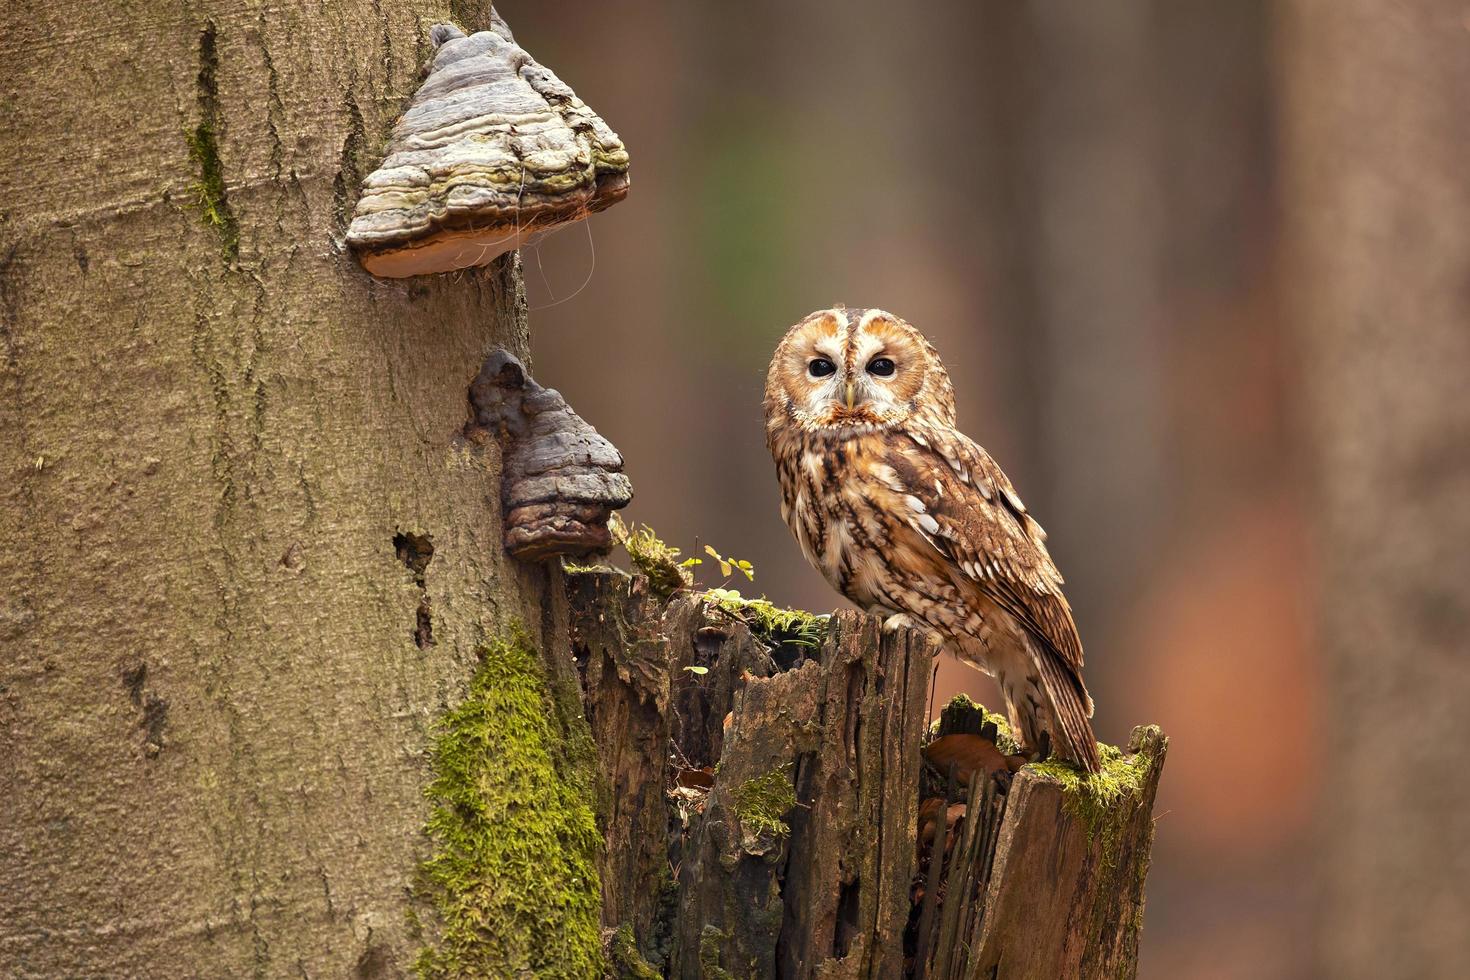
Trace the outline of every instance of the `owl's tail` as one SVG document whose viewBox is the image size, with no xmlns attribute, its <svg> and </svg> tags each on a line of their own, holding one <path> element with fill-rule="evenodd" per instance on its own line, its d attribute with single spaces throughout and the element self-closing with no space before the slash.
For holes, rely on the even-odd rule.
<svg viewBox="0 0 1470 980">
<path fill-rule="evenodd" d="M 1100 771 L 1101 762 L 1094 734 L 1089 719 L 1093 712 L 1093 704 L 1080 676 L 1044 643 L 1034 643 L 1035 654 L 1039 663 L 1052 714 L 1051 747 L 1053 756 L 1080 766 L 1093 773 Z"/>
</svg>

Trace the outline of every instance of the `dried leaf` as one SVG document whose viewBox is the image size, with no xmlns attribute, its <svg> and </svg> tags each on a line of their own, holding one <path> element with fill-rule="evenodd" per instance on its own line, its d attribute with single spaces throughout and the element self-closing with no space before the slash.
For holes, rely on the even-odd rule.
<svg viewBox="0 0 1470 980">
<path fill-rule="evenodd" d="M 968 783 L 974 773 L 990 774 L 1011 769 L 1007 756 L 998 749 L 994 743 L 976 734 L 951 734 L 936 739 L 924 747 L 924 757 L 942 773 L 947 774 L 953 765 L 958 780 L 963 784 Z"/>
<path fill-rule="evenodd" d="M 675 771 L 675 784 L 681 787 L 707 790 L 712 788 L 714 783 L 714 775 L 712 766 L 701 768 L 680 768 Z"/>
</svg>

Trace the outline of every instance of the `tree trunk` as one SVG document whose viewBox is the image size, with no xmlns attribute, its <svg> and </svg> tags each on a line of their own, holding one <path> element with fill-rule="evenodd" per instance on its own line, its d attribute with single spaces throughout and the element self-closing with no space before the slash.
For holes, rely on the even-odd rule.
<svg viewBox="0 0 1470 980">
<path fill-rule="evenodd" d="M 1087 780 L 1061 764 L 1027 766 L 1012 780 L 924 771 L 932 648 L 912 630 L 883 636 L 878 619 L 849 611 L 803 628 L 747 604 L 681 592 L 665 602 L 652 594 L 646 579 L 590 570 L 571 576 L 572 645 L 611 798 L 603 874 L 605 926 L 624 929 L 640 954 L 621 975 L 698 979 L 803 978 L 993 977 L 1004 980 L 1135 975 L 1155 796 L 1167 743 L 1157 729 L 1137 729 L 1127 755 L 1105 748 L 1105 773 Z M 980 713 L 962 697 L 945 710 L 935 735 L 978 733 Z M 920 819 L 920 796 L 949 820 Z M 916 826 L 933 828 L 936 846 L 915 839 Z"/>
<path fill-rule="evenodd" d="M 545 815 L 539 830 L 566 844 L 544 870 L 509 861 L 497 883 L 525 906 L 513 914 L 503 894 L 453 895 L 455 734 L 491 718 L 479 737 L 555 785 L 591 785 L 585 730 L 570 681 L 563 626 L 544 612 L 549 573 L 507 561 L 501 546 L 498 455 L 462 439 L 469 383 L 490 347 L 529 354 L 518 263 L 511 257 L 485 271 L 407 282 L 375 282 L 339 246 L 358 183 L 415 83 L 429 25 L 452 13 L 444 3 L 384 0 L 308 5 L 139 2 L 106 8 L 59 0 L 7 5 L 0 17 L 7 108 L 0 225 L 0 462 L 4 472 L 0 588 L 0 972 L 7 976 L 397 976 L 421 953 L 424 970 L 579 976 L 597 956 L 596 876 L 546 883 L 537 875 L 592 861 L 590 795 L 569 799 L 520 774 L 486 769 L 487 806 L 498 789 Z M 484 914 L 493 949 L 463 930 L 465 912 Z M 519 622 L 548 656 L 543 666 L 515 637 Z M 525 697 L 514 705 L 485 693 L 491 679 Z"/>
<path fill-rule="evenodd" d="M 1286 203 L 1292 249 L 1286 282 L 1302 349 L 1324 570 L 1322 611 L 1334 716 L 1326 736 L 1330 802 L 1324 813 L 1324 900 L 1320 936 L 1323 975 L 1346 978 L 1390 976 L 1454 977 L 1470 975 L 1470 820 L 1470 783 L 1460 777 L 1470 691 L 1464 644 L 1470 617 L 1470 418 L 1470 168 L 1470 123 L 1470 53 L 1464 4 L 1442 0 L 1391 4 L 1294 0 L 1286 4 L 1280 55 L 1285 91 Z"/>
</svg>

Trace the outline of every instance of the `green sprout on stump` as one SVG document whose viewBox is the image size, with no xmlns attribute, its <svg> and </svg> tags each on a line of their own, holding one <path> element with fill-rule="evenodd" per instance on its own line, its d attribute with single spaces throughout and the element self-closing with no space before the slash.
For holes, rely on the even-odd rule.
<svg viewBox="0 0 1470 980">
<path fill-rule="evenodd" d="M 744 575 L 748 580 L 753 581 L 754 577 L 753 565 L 749 561 L 730 558 L 726 558 L 711 546 L 706 545 L 704 551 L 713 558 L 720 568 L 722 576 L 727 579 L 737 572 Z M 694 564 L 702 564 L 702 559 L 689 559 Z"/>
<path fill-rule="evenodd" d="M 623 547 L 635 569 L 646 577 L 656 594 L 666 596 L 678 590 L 691 587 L 694 581 L 693 568 L 702 562 L 699 558 L 680 559 L 681 550 L 665 544 L 648 525 L 630 528 L 616 515 L 609 521 L 609 528 L 615 543 Z"/>
<path fill-rule="evenodd" d="M 765 597 L 747 598 L 738 591 L 719 585 L 694 594 L 724 613 L 745 623 L 762 642 L 775 646 L 786 645 L 816 648 L 825 638 L 829 617 L 777 606 Z M 646 577 L 656 594 L 668 596 L 677 590 L 695 590 L 695 569 L 705 563 L 701 558 L 683 558 L 681 549 L 668 545 L 646 524 L 630 528 L 615 515 L 609 525 L 614 541 L 625 549 L 634 568 Z M 753 582 L 756 573 L 750 561 L 725 556 L 707 544 L 704 550 L 718 567 L 725 581 L 738 574 Z"/>
</svg>

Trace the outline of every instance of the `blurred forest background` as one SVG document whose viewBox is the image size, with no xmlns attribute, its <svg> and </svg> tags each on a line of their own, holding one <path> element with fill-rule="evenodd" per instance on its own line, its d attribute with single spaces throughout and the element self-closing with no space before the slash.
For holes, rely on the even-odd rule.
<svg viewBox="0 0 1470 980">
<path fill-rule="evenodd" d="M 1142 970 L 1145 978 L 1262 978 L 1331 975 L 1357 952 L 1328 919 L 1357 936 L 1355 895 L 1371 883 L 1323 845 L 1337 824 L 1329 786 L 1352 774 L 1351 746 L 1331 736 L 1368 723 L 1342 717 L 1376 696 L 1333 699 L 1347 684 L 1362 692 L 1361 673 L 1338 679 L 1314 611 L 1325 587 L 1315 522 L 1342 514 L 1315 491 L 1314 459 L 1333 456 L 1333 382 L 1315 384 L 1322 338 L 1292 316 L 1294 268 L 1287 253 L 1294 178 L 1311 205 L 1313 152 L 1296 152 L 1290 113 L 1324 111 L 1328 130 L 1354 131 L 1353 111 L 1392 117 L 1446 77 L 1464 83 L 1470 23 L 1450 5 L 1294 4 L 1322 21 L 1297 22 L 1264 0 L 1047 4 L 946 2 L 907 8 L 865 0 L 729 4 L 579 3 L 501 5 L 522 44 L 571 83 L 625 139 L 633 155 L 633 189 L 626 204 L 525 250 L 536 371 L 623 450 L 638 495 L 628 515 L 695 554 L 705 542 L 755 563 L 755 592 L 818 611 L 839 600 L 804 562 L 779 517 L 776 481 L 763 444 L 760 397 L 769 353 L 786 327 L 813 309 L 836 304 L 884 307 L 910 320 L 937 342 L 959 391 L 961 426 L 999 459 L 1048 531 L 1085 639 L 1099 738 L 1119 743 L 1135 723 L 1160 722 L 1174 741 L 1159 803 Z M 1446 39 L 1439 53 L 1405 51 L 1399 64 L 1342 63 L 1344 32 L 1390 31 L 1427 16 Z M 1365 85 L 1450 51 L 1416 83 L 1360 108 L 1333 106 L 1335 86 L 1366 68 Z M 1429 933 L 1466 915 L 1464 887 L 1425 898 Z M 947 661 L 939 689 L 996 700 L 983 676 Z M 1463 653 L 1463 586 L 1437 628 Z M 1433 141 L 1380 156 L 1364 169 L 1413 166 Z M 1464 475 L 1465 444 L 1443 439 L 1448 471 Z M 1391 883 L 1384 901 L 1413 903 L 1414 880 Z M 1465 943 L 1442 934 L 1418 937 L 1442 951 Z M 1464 99 L 1449 150 L 1465 147 Z M 1372 417 L 1373 384 L 1355 389 Z M 1456 124 L 1424 114 L 1405 126 Z M 1454 151 L 1429 167 L 1453 174 Z M 1307 220 L 1306 237 L 1334 233 Z M 1439 353 L 1467 362 L 1460 344 Z"/>
</svg>

